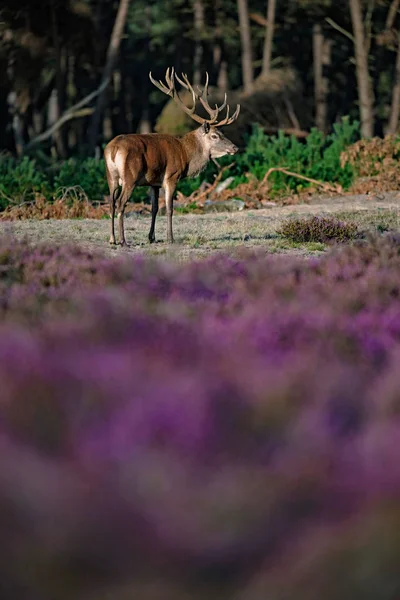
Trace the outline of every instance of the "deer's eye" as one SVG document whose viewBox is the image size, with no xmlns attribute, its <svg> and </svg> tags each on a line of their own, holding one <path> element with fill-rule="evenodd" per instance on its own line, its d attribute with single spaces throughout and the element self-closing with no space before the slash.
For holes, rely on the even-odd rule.
<svg viewBox="0 0 400 600">
<path fill-rule="evenodd" d="M 218 139 L 218 135 L 214 134 L 212 134 L 211 138 L 212 136 L 212 139 Z"/>
</svg>

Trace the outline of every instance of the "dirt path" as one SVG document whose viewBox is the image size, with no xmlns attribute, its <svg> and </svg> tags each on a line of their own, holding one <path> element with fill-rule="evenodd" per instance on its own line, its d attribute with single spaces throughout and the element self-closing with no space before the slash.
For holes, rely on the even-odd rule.
<svg viewBox="0 0 400 600">
<path fill-rule="evenodd" d="M 277 231 L 283 220 L 292 216 L 322 215 L 335 214 L 342 218 L 355 221 L 364 228 L 371 229 L 380 222 L 388 223 L 390 228 L 400 229 L 400 191 L 376 195 L 339 196 L 328 198 L 320 196 L 313 197 L 308 204 L 285 206 L 274 206 L 268 209 L 252 210 L 230 213 L 212 213 L 201 215 L 174 215 L 174 229 L 176 244 L 168 247 L 165 242 L 166 228 L 166 218 L 162 216 L 157 218 L 156 233 L 157 244 L 148 245 L 147 238 L 150 221 L 149 216 L 138 216 L 132 213 L 126 219 L 126 237 L 130 248 L 110 247 L 108 243 L 110 222 L 106 220 L 50 220 L 46 221 L 32 220 L 9 222 L 0 222 L 0 233 L 7 233 L 19 237 L 26 237 L 35 242 L 42 242 L 46 241 L 60 243 L 67 242 L 78 243 L 84 247 L 98 250 L 114 256 L 126 253 L 156 255 L 170 255 L 180 259 L 204 255 L 217 250 L 235 251 L 241 247 L 263 249 L 267 252 L 280 252 L 307 255 L 318 253 L 324 249 L 289 244 L 278 235 Z"/>
</svg>

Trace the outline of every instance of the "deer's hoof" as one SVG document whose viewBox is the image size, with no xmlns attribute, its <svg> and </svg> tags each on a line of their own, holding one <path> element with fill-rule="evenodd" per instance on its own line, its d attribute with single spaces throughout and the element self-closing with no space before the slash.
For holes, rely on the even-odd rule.
<svg viewBox="0 0 400 600">
<path fill-rule="evenodd" d="M 155 236 L 149 236 L 149 242 L 150 244 L 155 243 Z"/>
<path fill-rule="evenodd" d="M 109 244 L 115 246 L 117 245 L 115 239 L 111 238 L 110 237 Z"/>
</svg>

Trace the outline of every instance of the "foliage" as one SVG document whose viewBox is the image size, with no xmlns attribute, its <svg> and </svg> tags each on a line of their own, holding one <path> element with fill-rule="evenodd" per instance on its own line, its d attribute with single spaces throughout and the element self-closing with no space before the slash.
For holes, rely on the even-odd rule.
<svg viewBox="0 0 400 600">
<path fill-rule="evenodd" d="M 304 143 L 293 137 L 286 137 L 281 131 L 276 137 L 267 136 L 260 126 L 255 126 L 244 153 L 238 156 L 233 172 L 236 176 L 235 184 L 243 182 L 248 171 L 258 179 L 262 179 L 269 168 L 281 166 L 300 174 L 322 181 L 340 183 L 345 189 L 351 184 L 353 177 L 353 168 L 348 164 L 342 166 L 340 162 L 341 152 L 359 137 L 359 123 L 345 118 L 339 123 L 335 124 L 333 133 L 325 137 L 318 129 L 313 129 Z M 276 171 L 270 178 L 274 191 L 279 191 L 286 187 L 298 191 L 307 184 L 299 185 L 298 181 Z"/>
<path fill-rule="evenodd" d="M 372 186 L 376 192 L 383 191 L 391 191 L 399 188 L 400 182 L 400 169 L 399 165 L 400 147 L 400 140 L 399 136 L 388 135 L 384 139 L 376 138 L 367 140 L 363 139 L 351 145 L 342 152 L 341 159 L 342 166 L 346 167 L 350 165 L 360 179 L 356 180 L 352 190 L 356 193 L 362 193 L 365 187 Z"/>
<path fill-rule="evenodd" d="M 400 136 L 389 135 L 384 138 L 362 139 L 351 145 L 342 152 L 341 159 L 341 165 L 344 167 L 349 164 L 355 168 L 357 175 L 362 176 L 375 176 L 383 172 L 387 174 L 388 170 L 398 166 L 400 151 Z"/>
<path fill-rule="evenodd" d="M 26 143 L 46 129 L 50 95 L 56 81 L 65 89 L 58 100 L 60 113 L 69 108 L 94 89 L 95 82 L 100 78 L 118 4 L 115 0 L 70 0 L 66 2 L 3 0 L 0 23 L 0 63 L 4 74 L 0 88 L 0 145 L 14 152 L 18 129 Z M 151 3 L 138 0 L 131 3 L 116 68 L 121 73 L 123 86 L 115 79 L 107 101 L 107 119 L 114 135 L 123 131 L 135 131 L 144 114 L 154 124 L 166 99 L 149 85 L 148 74 L 150 68 L 158 78 L 171 65 L 193 77 L 194 57 L 201 41 L 202 67 L 210 73 L 210 84 L 215 87 L 221 72 L 218 55 L 227 66 L 228 89 L 241 92 L 241 49 L 237 3 L 233 0 L 224 0 L 214 3 L 204 0 L 200 4 L 204 10 L 204 22 L 199 33 L 194 31 L 193 6 L 183 0 L 158 0 Z M 312 41 L 312 25 L 322 23 L 325 38 L 332 41 L 332 60 L 329 67 L 329 87 L 328 126 L 344 114 L 358 113 L 356 76 L 352 58 L 354 53 L 351 37 L 342 34 L 335 27 L 347 32 L 352 30 L 348 0 L 283 0 L 277 4 L 276 25 L 273 43 L 273 66 L 292 66 L 304 84 L 305 101 L 293 111 L 292 98 L 284 98 L 271 94 L 273 112 L 265 126 L 292 126 L 309 130 L 314 115 Z M 366 29 L 371 35 L 368 47 L 376 102 L 376 114 L 385 126 L 391 101 L 397 33 L 394 27 L 385 27 L 391 2 L 382 0 L 372 3 L 362 2 Z M 260 18 L 265 12 L 265 0 L 252 0 L 250 25 L 256 80 L 262 60 L 265 28 L 260 26 Z M 84 146 L 89 117 L 65 122 L 62 132 L 68 157 Z M 67 48 L 71 65 L 66 83 L 62 54 Z M 59 152 L 53 139 L 45 142 L 46 151 Z M 264 124 L 257 111 L 251 119 Z M 298 31 L 307 31 L 307 35 L 299 36 Z"/>
<path fill-rule="evenodd" d="M 45 174 L 38 169 L 36 161 L 25 156 L 20 160 L 8 155 L 0 155 L 0 210 L 4 209 L 10 202 L 14 202 L 19 203 L 25 201 L 33 200 L 36 193 L 47 194 L 49 190 L 49 183 Z"/>
<path fill-rule="evenodd" d="M 358 228 L 356 224 L 349 222 L 344 222 L 334 217 L 324 217 L 314 216 L 303 219 L 289 219 L 284 222 L 280 229 L 279 234 L 296 242 L 319 242 L 324 243 L 333 241 L 338 242 L 345 242 L 354 239 L 358 234 Z"/>
<path fill-rule="evenodd" d="M 350 189 L 352 193 L 358 194 L 374 192 L 375 193 L 390 192 L 399 188 L 400 184 L 400 176 L 399 159 L 400 147 L 399 143 L 400 139 L 396 136 L 386 136 L 384 139 L 374 138 L 370 140 L 362 140 L 348 147 L 341 155 L 341 161 L 343 165 L 350 165 L 357 176 Z"/>
<path fill-rule="evenodd" d="M 222 166 L 234 162 L 233 166 L 225 176 L 235 175 L 231 188 L 254 177 L 260 180 L 271 166 L 284 166 L 298 173 L 327 182 L 337 182 L 347 188 L 353 180 L 353 165 L 347 162 L 342 168 L 340 164 L 341 152 L 359 136 L 359 123 L 344 119 L 340 124 L 335 125 L 334 132 L 326 137 L 316 130 L 312 131 L 305 143 L 285 136 L 282 132 L 277 136 L 267 136 L 260 127 L 255 127 L 244 152 L 233 157 L 226 157 L 220 160 Z M 43 194 L 48 200 L 55 199 L 59 189 L 79 185 L 91 201 L 103 199 L 108 193 L 104 162 L 89 158 L 82 159 L 74 158 L 49 166 L 26 157 L 19 161 L 4 155 L 0 160 L 2 203 L 3 209 L 7 204 L 7 198 L 17 202 L 22 199 L 33 200 L 36 192 Z M 202 181 L 213 181 L 215 166 L 210 163 L 204 173 L 194 179 L 186 179 L 179 183 L 178 190 L 187 196 L 197 189 Z M 299 185 L 298 180 L 288 177 L 281 173 L 274 173 L 270 178 L 275 193 L 288 189 L 299 191 L 308 184 L 303 183 Z M 138 187 L 133 194 L 134 201 L 144 201 L 147 197 L 147 189 Z"/>
<path fill-rule="evenodd" d="M 83 159 L 76 159 L 72 158 L 62 162 L 60 168 L 54 177 L 54 181 L 53 190 L 74 185 L 79 185 L 84 191 L 90 200 L 100 200 L 109 193 L 106 176 L 105 168 L 105 164 L 103 160 L 97 160 L 90 157 Z"/>
<path fill-rule="evenodd" d="M 4 209 L 10 205 L 18 204 L 22 202 L 29 202 L 36 214 L 38 207 L 43 205 L 44 200 L 51 201 L 59 199 L 65 189 L 74 189 L 78 187 L 82 190 L 84 202 L 102 201 L 109 193 L 106 176 L 104 161 L 88 157 L 83 159 L 79 158 L 73 158 L 54 164 L 49 164 L 25 157 L 19 160 L 4 154 L 0 159 L 0 209 Z M 143 201 L 147 196 L 147 190 L 143 188 L 135 191 L 134 200 Z M 53 212 L 52 208 L 46 202 L 46 210 Z M 54 208 L 54 214 L 62 214 Z M 68 206 L 68 198 L 63 198 Z M 86 207 L 82 206 L 81 211 L 85 211 Z M 74 199 L 77 205 L 78 199 Z"/>
<path fill-rule="evenodd" d="M 225 157 L 219 160 L 221 167 L 233 163 L 232 167 L 222 176 L 222 180 L 233 175 L 234 179 L 229 187 L 239 198 L 242 192 L 248 197 L 256 194 L 258 184 L 270 167 L 283 167 L 321 182 L 336 183 L 356 193 L 364 193 L 372 191 L 390 191 L 400 186 L 400 170 L 398 164 L 399 142 L 398 137 L 388 136 L 384 139 L 360 140 L 353 143 L 359 136 L 359 124 L 344 118 L 341 123 L 336 124 L 332 133 L 326 136 L 314 129 L 304 142 L 285 136 L 282 132 L 277 136 L 267 136 L 260 127 L 255 127 L 243 152 L 233 157 Z M 4 209 L 10 203 L 35 202 L 36 194 L 50 201 L 58 198 L 61 190 L 79 185 L 90 201 L 103 200 L 108 194 L 108 190 L 103 159 L 98 161 L 93 158 L 69 159 L 63 162 L 50 164 L 41 160 L 25 157 L 19 160 L 4 154 L 0 159 L 0 208 Z M 311 184 L 286 175 L 280 172 L 273 172 L 268 179 L 272 196 L 295 191 L 300 193 Z M 194 179 L 185 179 L 178 183 L 178 191 L 188 198 L 205 181 L 212 183 L 215 177 L 215 165 L 210 162 L 204 172 Z M 133 202 L 148 203 L 147 187 L 136 188 L 132 198 Z M 260 198 L 256 199 L 256 205 L 260 204 Z"/>
<path fill-rule="evenodd" d="M 182 600 L 209 598 L 248 600 L 267 598 L 393 600 L 398 594 L 400 471 L 398 467 L 400 319 L 400 243 L 398 237 L 387 236 L 378 240 L 338 249 L 322 258 L 304 262 L 249 254 L 235 259 L 219 254 L 200 262 L 177 264 L 131 257 L 122 261 L 106 259 L 72 247 L 32 247 L 26 242 L 0 239 L 0 377 L 2 384 L 0 411 L 0 503 L 4 517 L 0 522 L 4 559 L 0 563 L 2 598 L 75 598 L 175 598 Z"/>
</svg>

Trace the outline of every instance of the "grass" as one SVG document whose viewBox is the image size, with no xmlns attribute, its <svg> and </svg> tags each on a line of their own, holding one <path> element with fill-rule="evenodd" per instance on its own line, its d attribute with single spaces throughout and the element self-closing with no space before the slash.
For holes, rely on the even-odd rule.
<svg viewBox="0 0 400 600">
<path fill-rule="evenodd" d="M 252 210 L 235 213 L 220 213 L 200 215 L 193 214 L 185 215 L 175 213 L 173 221 L 176 244 L 172 246 L 166 244 L 166 216 L 157 217 L 156 230 L 156 244 L 149 245 L 147 239 L 150 222 L 149 216 L 131 215 L 126 221 L 126 237 L 130 247 L 124 250 L 118 247 L 111 248 L 108 244 L 110 220 L 82 220 L 16 221 L 12 223 L 0 222 L 0 232 L 11 232 L 17 237 L 26 236 L 35 241 L 65 242 L 78 243 L 87 248 L 95 248 L 109 255 L 116 256 L 122 253 L 130 253 L 172 257 L 179 260 L 183 260 L 225 250 L 233 254 L 240 248 L 259 250 L 268 253 L 279 253 L 308 255 L 318 255 L 326 250 L 326 246 L 318 242 L 299 243 L 284 238 L 277 233 L 281 225 L 287 218 L 306 217 L 313 215 L 333 215 L 342 220 L 355 222 L 362 231 L 381 232 L 399 229 L 399 219 L 397 206 L 381 207 L 371 200 L 352 206 L 345 198 L 336 199 L 329 198 L 319 205 L 278 206 L 272 209 Z M 368 201 L 368 208 L 363 208 Z"/>
<path fill-rule="evenodd" d="M 398 230 L 400 225 L 399 212 L 397 208 L 390 209 L 382 208 L 378 208 L 374 210 L 352 211 L 344 211 L 340 212 L 335 215 L 338 219 L 345 221 L 351 221 L 357 224 L 360 228 L 368 231 L 381 233 L 392 230 Z"/>
</svg>

